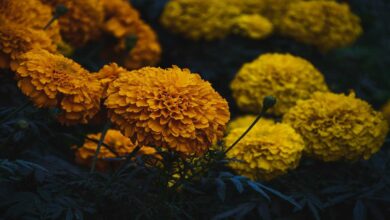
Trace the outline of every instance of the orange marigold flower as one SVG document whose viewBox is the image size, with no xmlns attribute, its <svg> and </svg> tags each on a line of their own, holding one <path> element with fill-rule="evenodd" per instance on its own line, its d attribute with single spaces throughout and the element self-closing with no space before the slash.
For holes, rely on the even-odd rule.
<svg viewBox="0 0 390 220">
<path fill-rule="evenodd" d="M 7 20 L 7 23 L 15 23 L 30 28 L 37 30 L 42 30 L 51 19 L 53 15 L 53 12 L 50 6 L 45 5 L 39 0 L 25 0 L 21 1 L 9 0 L 2 0 L 0 3 L 0 19 Z M 60 29 L 57 21 L 54 21 L 45 31 L 52 40 L 57 43 L 61 41 Z"/>
<path fill-rule="evenodd" d="M 122 135 L 118 130 L 111 129 L 107 131 L 107 132 L 103 142 L 106 145 L 101 147 L 100 152 L 98 156 L 98 160 L 95 167 L 99 170 L 106 170 L 109 165 L 110 165 L 108 161 L 102 160 L 105 158 L 114 158 L 121 157 L 125 156 L 129 154 L 135 149 L 136 145 L 132 143 L 130 139 Z M 93 158 L 95 154 L 99 139 L 101 138 L 101 133 L 96 134 L 92 134 L 88 135 L 85 141 L 83 146 L 79 148 L 75 151 L 75 158 L 76 162 L 82 165 L 90 166 Z M 137 155 L 155 155 L 157 151 L 153 147 L 144 146 L 138 151 Z"/>
<path fill-rule="evenodd" d="M 22 54 L 30 50 L 40 48 L 48 50 L 52 52 L 56 51 L 56 47 L 51 40 L 47 34 L 42 30 L 37 30 L 19 25 L 11 23 L 2 23 L 0 26 L 0 68 L 7 68 L 11 67 L 14 71 L 15 62 L 18 57 Z"/>
<path fill-rule="evenodd" d="M 100 68 L 99 72 L 94 74 L 94 77 L 99 80 L 103 87 L 103 97 L 106 97 L 106 92 L 110 83 L 119 77 L 120 74 L 124 73 L 128 73 L 129 72 L 125 69 L 119 66 L 115 63 L 110 63 L 112 64 L 105 65 L 101 70 Z"/>
<path fill-rule="evenodd" d="M 132 71 L 128 74 L 123 74 L 109 86 L 108 95 L 104 105 L 108 108 L 110 120 L 118 126 L 125 135 L 137 141 L 142 145 L 152 145 L 167 148 L 188 155 L 198 155 L 203 153 L 213 144 L 222 137 L 227 123 L 230 117 L 228 105 L 226 101 L 213 89 L 209 83 L 201 79 L 200 75 L 191 73 L 188 69 L 181 69 L 174 66 L 167 69 L 148 67 Z"/>
<path fill-rule="evenodd" d="M 81 46 L 92 40 L 96 40 L 100 36 L 101 32 L 101 28 L 104 17 L 104 12 L 103 5 L 101 0 L 82 0 L 84 1 L 76 0 L 41 0 L 54 8 L 59 5 L 63 5 L 68 8 L 68 12 L 64 15 L 59 18 L 60 27 L 62 36 L 64 37 L 65 41 L 75 46 Z"/>
<path fill-rule="evenodd" d="M 140 19 L 139 13 L 126 1 L 122 0 L 103 0 L 106 15 L 104 27 L 106 32 L 118 39 L 118 44 L 114 46 L 113 50 L 108 53 L 114 55 L 109 58 L 123 64 L 127 69 L 137 69 L 146 66 L 151 66 L 156 64 L 159 62 L 161 54 L 161 49 L 156 35 L 150 27 Z M 135 45 L 128 45 L 133 44 Z"/>
<path fill-rule="evenodd" d="M 58 107 L 62 112 L 59 116 L 59 121 L 67 125 L 79 123 L 86 123 L 99 111 L 102 88 L 98 80 L 93 77 L 89 72 L 73 61 L 61 55 L 56 55 L 41 49 L 37 49 L 26 53 L 21 56 L 17 68 L 15 68 L 18 80 L 18 86 L 24 94 L 31 98 L 37 107 Z"/>
</svg>

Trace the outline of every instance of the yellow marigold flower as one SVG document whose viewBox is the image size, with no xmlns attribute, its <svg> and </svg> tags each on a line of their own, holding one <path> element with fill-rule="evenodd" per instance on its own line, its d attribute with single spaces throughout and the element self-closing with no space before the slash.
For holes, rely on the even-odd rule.
<svg viewBox="0 0 390 220">
<path fill-rule="evenodd" d="M 43 4 L 40 0 L 25 0 L 21 1 L 9 0 L 2 0 L 0 3 L 0 19 L 7 20 L 7 23 L 13 23 L 26 27 L 37 30 L 42 30 L 51 19 L 53 15 L 52 9 L 48 6 Z M 45 31 L 50 38 L 56 43 L 59 43 L 61 40 L 60 29 L 57 21 L 54 21 Z"/>
<path fill-rule="evenodd" d="M 48 4 L 54 8 L 59 5 L 63 5 L 68 8 L 68 12 L 62 16 L 58 19 L 60 24 L 61 33 L 65 40 L 73 46 L 81 46 L 92 40 L 96 40 L 100 35 L 104 17 L 104 12 L 103 5 L 101 0 L 82 0 L 84 1 L 76 0 L 40 0 L 47 4 Z"/>
<path fill-rule="evenodd" d="M 382 114 L 373 110 L 371 106 L 366 102 L 355 97 L 353 93 L 347 96 L 343 94 L 323 93 L 318 92 L 313 95 L 311 99 L 298 101 L 297 105 L 289 110 L 289 112 L 284 116 L 283 121 L 295 128 L 297 132 L 301 134 L 304 139 L 306 144 L 305 153 L 310 156 L 326 161 L 334 161 L 343 159 L 350 160 L 356 160 L 361 158 L 368 159 L 372 155 L 378 151 L 383 144 L 388 130 L 388 125 Z"/>
<path fill-rule="evenodd" d="M 300 99 L 308 99 L 312 93 L 316 91 L 327 91 L 327 86 L 321 73 L 309 62 L 302 58 L 286 54 L 274 54 L 266 54 L 262 55 L 252 62 L 244 64 L 235 77 L 231 84 L 231 88 L 233 92 L 233 96 L 241 109 L 251 112 L 256 113 L 260 112 L 263 98 L 270 95 L 276 97 L 277 101 L 276 105 L 269 110 L 276 115 L 281 115 L 288 111 L 288 109 L 295 105 L 296 101 Z"/>
<path fill-rule="evenodd" d="M 311 1 L 309 2 L 300 2 L 291 5 L 287 13 L 283 18 L 280 25 L 280 30 L 282 34 L 289 36 L 301 42 L 318 47 L 322 51 L 327 51 L 333 49 L 347 46 L 355 42 L 355 41 L 362 33 L 362 28 L 360 25 L 360 19 L 350 11 L 350 7 L 346 4 L 328 1 Z"/>
<path fill-rule="evenodd" d="M 273 26 L 271 22 L 267 19 L 260 15 L 254 14 L 252 15 L 246 15 L 238 16 L 235 20 L 233 27 L 233 32 L 240 35 L 248 37 L 252 39 L 262 39 L 267 37 L 271 34 L 273 30 Z"/>
<path fill-rule="evenodd" d="M 269 180 L 285 173 L 289 170 L 296 168 L 300 160 L 304 146 L 304 142 L 301 136 L 295 132 L 293 128 L 286 124 L 277 124 L 273 123 L 269 120 L 260 120 L 244 138 L 233 148 L 227 153 L 227 157 L 236 160 L 228 164 L 241 175 L 246 176 L 255 180 L 259 179 L 264 180 Z M 244 127 L 238 127 L 231 130 L 225 138 L 225 145 L 229 146 L 235 142 L 244 132 L 248 128 Z"/>
<path fill-rule="evenodd" d="M 221 1 L 226 3 L 224 4 L 234 5 L 240 9 L 242 14 L 261 14 L 261 13 L 264 9 L 266 6 L 266 2 L 263 0 L 221 0 Z"/>
<path fill-rule="evenodd" d="M 98 160 L 95 167 L 99 170 L 106 170 L 111 164 L 107 161 L 102 160 L 108 158 L 112 158 L 123 157 L 131 153 L 135 149 L 136 145 L 132 143 L 130 139 L 122 135 L 119 130 L 109 129 L 104 138 L 103 143 L 108 147 L 102 146 L 100 152 L 98 156 Z M 101 137 L 101 133 L 96 134 L 92 134 L 88 135 L 82 147 L 78 148 L 75 152 L 75 158 L 76 162 L 82 165 L 90 166 L 95 154 L 98 143 Z M 137 155 L 153 155 L 157 152 L 153 147 L 144 146 L 138 151 Z"/>
<path fill-rule="evenodd" d="M 207 40 L 211 40 L 223 38 L 230 33 L 235 18 L 241 14 L 241 9 L 234 4 L 226 4 L 226 2 L 222 0 L 170 0 L 165 7 L 161 17 L 161 23 L 172 31 L 183 35 L 188 38 L 195 40 L 203 39 Z"/>
<path fill-rule="evenodd" d="M 24 54 L 20 57 L 20 61 L 15 69 L 18 80 L 18 86 L 24 94 L 31 98 L 34 103 L 37 107 L 56 107 L 62 111 L 58 118 L 60 122 L 66 124 L 86 123 L 99 111 L 102 88 L 98 80 L 93 77 L 89 72 L 73 61 L 61 55 L 56 55 L 41 49 L 32 50 Z"/>
<path fill-rule="evenodd" d="M 34 30 L 34 29 L 11 23 L 0 24 L 0 68 L 7 68 L 11 67 L 14 71 L 15 62 L 18 57 L 29 50 L 41 48 L 54 52 L 56 51 L 56 46 L 49 37 L 43 30 Z"/>
<path fill-rule="evenodd" d="M 206 82 L 197 74 L 193 74 L 187 69 L 181 69 L 174 66 L 171 68 L 166 69 L 147 67 L 132 71 L 128 74 L 121 74 L 118 79 L 111 83 L 108 90 L 108 96 L 105 102 L 111 121 L 118 126 L 126 136 L 138 141 L 142 145 L 151 145 L 171 149 L 189 155 L 199 155 L 206 151 L 209 147 L 223 136 L 223 133 L 230 116 L 227 102 L 211 87 L 210 83 Z"/>
<path fill-rule="evenodd" d="M 390 125 L 390 101 L 388 101 L 382 108 L 381 110 L 383 114 L 389 125 Z"/>
<path fill-rule="evenodd" d="M 246 115 L 244 116 L 240 116 L 229 122 L 227 129 L 229 131 L 238 128 L 243 128 L 247 129 L 255 120 L 257 116 L 253 115 Z M 274 124 L 274 121 L 270 119 L 267 119 L 261 118 L 257 124 L 254 126 L 259 126 L 263 124 Z"/>
<path fill-rule="evenodd" d="M 114 60 L 123 64 L 127 69 L 137 69 L 146 66 L 153 66 L 159 62 L 161 54 L 161 48 L 158 41 L 157 36 L 153 30 L 144 22 L 140 18 L 139 13 L 130 5 L 128 1 L 122 0 L 103 0 L 106 16 L 104 27 L 107 32 L 117 38 L 119 42 L 109 54 L 112 54 L 111 60 Z M 133 38 L 134 44 L 132 48 L 128 48 L 129 40 Z"/>
</svg>

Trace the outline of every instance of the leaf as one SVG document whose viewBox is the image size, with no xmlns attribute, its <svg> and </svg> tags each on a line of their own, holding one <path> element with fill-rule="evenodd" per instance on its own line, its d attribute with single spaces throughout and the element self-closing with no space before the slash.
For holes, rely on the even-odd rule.
<svg viewBox="0 0 390 220">
<path fill-rule="evenodd" d="M 363 220 L 367 219 L 367 213 L 366 208 L 362 201 L 360 200 L 358 200 L 355 205 L 354 209 L 353 210 L 353 219 L 356 220 Z"/>
<path fill-rule="evenodd" d="M 217 193 L 219 197 L 222 200 L 220 201 L 224 201 L 226 196 L 226 185 L 222 179 L 218 178 L 217 179 L 216 177 L 215 182 L 217 186 Z"/>
<path fill-rule="evenodd" d="M 219 174 L 219 178 L 227 177 L 230 178 L 228 177 L 233 177 L 234 175 L 232 173 L 228 172 L 220 172 Z"/>
<path fill-rule="evenodd" d="M 235 178 L 235 177 L 229 179 L 231 180 L 231 181 L 235 187 L 237 191 L 241 194 L 244 190 L 244 188 L 240 180 Z"/>
<path fill-rule="evenodd" d="M 247 183 L 251 188 L 262 195 L 269 201 L 270 201 L 270 197 L 256 184 L 259 184 L 250 180 L 248 180 Z"/>
<path fill-rule="evenodd" d="M 264 185 L 260 183 L 258 183 L 262 188 L 277 196 L 286 201 L 287 201 L 293 205 L 297 208 L 301 209 L 302 207 L 292 198 L 285 195 L 278 191 Z"/>
<path fill-rule="evenodd" d="M 73 214 L 71 209 L 68 209 L 66 215 L 66 220 L 73 220 Z"/>
</svg>

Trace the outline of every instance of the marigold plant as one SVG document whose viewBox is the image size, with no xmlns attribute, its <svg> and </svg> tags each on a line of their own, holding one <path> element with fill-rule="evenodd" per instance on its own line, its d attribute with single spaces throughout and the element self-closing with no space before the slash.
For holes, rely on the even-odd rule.
<svg viewBox="0 0 390 220">
<path fill-rule="evenodd" d="M 241 109 L 250 112 L 256 113 L 260 112 L 263 98 L 270 95 L 275 97 L 278 101 L 276 105 L 269 110 L 276 115 L 281 115 L 288 111 L 288 109 L 295 105 L 296 101 L 300 99 L 308 99 L 312 93 L 316 91 L 327 91 L 327 86 L 321 73 L 309 62 L 302 58 L 287 54 L 263 54 L 255 60 L 249 63 L 244 64 L 235 77 L 231 84 L 231 88 L 233 92 L 233 96 Z"/>
<path fill-rule="evenodd" d="M 298 166 L 304 147 L 304 142 L 301 136 L 295 132 L 293 128 L 286 124 L 276 124 L 269 120 L 260 120 L 244 138 L 233 148 L 227 152 L 227 157 L 234 160 L 228 164 L 241 175 L 243 175 L 255 180 L 269 180 L 285 173 L 289 170 L 296 168 Z M 228 146 L 232 145 L 244 132 L 247 128 L 246 126 L 242 127 L 240 124 L 237 128 L 233 128 L 228 134 L 225 139 L 225 145 Z"/>
<path fill-rule="evenodd" d="M 103 141 L 104 146 L 101 147 L 100 152 L 98 156 L 98 160 L 95 167 L 99 170 L 107 170 L 110 164 L 108 161 L 104 161 L 104 159 L 124 157 L 135 151 L 136 145 L 132 143 L 130 139 L 121 134 L 119 130 L 109 129 L 106 134 Z M 79 164 L 87 166 L 90 166 L 93 159 L 95 155 L 97 146 L 99 141 L 101 137 L 101 133 L 96 134 L 89 134 L 86 138 L 82 147 L 76 149 L 75 154 L 75 161 Z M 154 148 L 146 146 L 142 146 L 137 153 L 138 156 L 145 155 L 154 155 L 158 152 Z"/>
<path fill-rule="evenodd" d="M 116 80 L 119 76 L 120 74 L 124 74 L 129 73 L 126 69 L 119 66 L 119 65 L 115 63 L 111 63 L 102 67 L 97 73 L 93 74 L 94 77 L 99 80 L 100 83 L 102 84 L 104 92 L 103 97 L 106 97 L 106 94 L 108 87 L 112 81 Z"/>
<path fill-rule="evenodd" d="M 30 28 L 17 24 L 5 22 L 0 22 L 0 68 L 10 68 L 15 69 L 15 61 L 19 58 L 21 54 L 33 49 L 40 49 L 40 48 L 48 50 L 52 52 L 56 52 L 56 45 L 52 41 L 48 35 L 42 30 L 37 30 Z"/>
<path fill-rule="evenodd" d="M 290 5 L 286 15 L 283 18 L 280 24 L 280 30 L 283 35 L 289 36 L 301 42 L 318 47 L 322 51 L 327 51 L 333 49 L 347 46 L 355 42 L 355 41 L 362 33 L 362 28 L 360 24 L 360 18 L 351 12 L 349 7 L 347 4 L 330 1 L 310 1 L 308 2 L 301 2 Z"/>
<path fill-rule="evenodd" d="M 98 80 L 92 76 L 89 72 L 73 61 L 61 55 L 56 55 L 41 49 L 36 49 L 28 52 L 20 56 L 19 62 L 15 69 L 18 81 L 18 86 L 22 91 L 26 95 L 32 100 L 37 107 L 55 107 L 61 110 L 59 117 L 59 121 L 65 124 L 87 123 L 99 110 L 100 106 L 100 100 L 102 93 L 102 87 Z"/>
<path fill-rule="evenodd" d="M 255 14 L 251 15 L 245 15 L 239 16 L 235 19 L 233 27 L 233 33 L 248 37 L 252 39 L 262 39 L 267 37 L 271 34 L 273 30 L 273 26 L 271 22 L 267 19 L 260 15 Z"/>
<path fill-rule="evenodd" d="M 2 0 L 0 3 L 0 20 L 4 20 L 8 24 L 12 23 L 16 24 L 36 30 L 42 30 L 48 23 L 52 19 L 53 13 L 52 9 L 48 6 L 43 4 L 40 0 L 25 0 L 21 1 L 9 0 Z M 59 25 L 57 21 L 53 21 L 50 26 L 45 29 L 45 31 L 50 38 L 56 43 L 60 43 L 62 39 L 60 34 L 60 30 Z"/>
<path fill-rule="evenodd" d="M 230 116 L 228 105 L 226 101 L 213 89 L 209 83 L 202 80 L 198 74 L 193 74 L 187 69 L 181 69 L 176 66 L 166 69 L 147 67 L 133 71 L 129 74 L 121 74 L 118 79 L 112 82 L 107 92 L 108 96 L 105 102 L 111 121 L 120 128 L 125 135 L 137 141 L 142 145 L 149 145 L 167 148 L 185 154 L 200 154 L 206 151 L 209 147 L 223 136 L 223 133 Z"/>
<path fill-rule="evenodd" d="M 347 160 L 368 159 L 381 148 L 384 142 L 388 129 L 388 125 L 382 114 L 373 110 L 371 106 L 366 102 L 355 97 L 353 93 L 347 96 L 343 94 L 323 93 L 318 92 L 313 95 L 311 99 L 298 101 L 297 105 L 289 110 L 287 114 L 284 116 L 283 121 L 295 128 L 297 132 L 301 134 L 305 141 L 305 153 L 310 156 L 325 161 L 334 161 L 343 159 Z"/>
<path fill-rule="evenodd" d="M 157 36 L 153 30 L 143 21 L 141 19 L 138 12 L 130 5 L 128 1 L 122 0 L 103 0 L 105 12 L 104 30 L 118 40 L 117 44 L 107 52 L 105 52 L 105 56 L 107 56 L 112 60 L 119 62 L 129 69 L 137 69 L 146 66 L 153 66 L 159 62 L 161 54 L 161 48 L 159 44 Z"/>
<path fill-rule="evenodd" d="M 104 12 L 103 5 L 101 0 L 82 0 L 84 1 L 76 0 L 40 0 L 43 2 L 51 6 L 53 9 L 59 5 L 63 5 L 68 9 L 67 13 L 60 17 L 59 21 L 61 33 L 65 41 L 69 43 L 74 46 L 83 46 L 88 42 L 99 38 L 101 34 L 101 30 L 103 22 L 104 16 Z"/>
</svg>

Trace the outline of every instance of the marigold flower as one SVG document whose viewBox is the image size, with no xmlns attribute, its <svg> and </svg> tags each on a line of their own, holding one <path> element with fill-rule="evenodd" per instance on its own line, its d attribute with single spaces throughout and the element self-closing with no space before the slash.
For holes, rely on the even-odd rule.
<svg viewBox="0 0 390 220">
<path fill-rule="evenodd" d="M 15 69 L 18 81 L 18 86 L 24 94 L 31 98 L 34 103 L 37 107 L 57 107 L 62 111 L 59 117 L 59 121 L 67 125 L 79 123 L 86 123 L 99 111 L 100 105 L 100 100 L 102 92 L 102 87 L 98 80 L 93 77 L 89 72 L 73 61 L 61 55 L 56 55 L 41 49 L 29 51 L 21 56 L 18 64 Z"/>
<path fill-rule="evenodd" d="M 69 43 L 73 46 L 83 46 L 88 42 L 99 38 L 101 33 L 101 29 L 103 22 L 104 16 L 104 12 L 103 5 L 101 0 L 82 0 L 84 1 L 76 0 L 40 0 L 43 2 L 53 7 L 54 8 L 59 5 L 63 5 L 68 8 L 68 12 L 59 18 L 59 22 L 62 36 L 64 37 L 65 41 Z"/>
<path fill-rule="evenodd" d="M 267 19 L 260 15 L 255 14 L 251 15 L 246 15 L 238 16 L 235 20 L 233 27 L 233 33 L 248 37 L 252 39 L 262 39 L 267 37 L 271 34 L 273 30 L 273 26 L 271 22 Z"/>
<path fill-rule="evenodd" d="M 356 160 L 362 158 L 369 159 L 371 155 L 378 151 L 383 144 L 388 130 L 388 125 L 382 114 L 373 110 L 371 106 L 366 102 L 355 97 L 353 93 L 347 96 L 343 94 L 323 93 L 318 92 L 313 95 L 311 99 L 298 101 L 297 105 L 289 110 L 282 120 L 295 128 L 297 132 L 301 134 L 305 141 L 306 146 L 305 151 L 306 154 L 324 161 L 334 161 L 343 159 L 350 160 Z"/>
<path fill-rule="evenodd" d="M 27 27 L 36 30 L 42 30 L 51 19 L 53 15 L 52 9 L 48 6 L 43 4 L 40 0 L 25 0 L 21 1 L 9 0 L 2 0 L 0 3 L 0 19 L 7 20 L 6 24 L 14 23 L 24 27 L 25 28 Z M 56 43 L 62 42 L 61 41 L 60 29 L 57 21 L 54 21 L 45 31 L 50 38 Z"/>
<path fill-rule="evenodd" d="M 276 105 L 269 110 L 276 115 L 281 115 L 288 111 L 288 109 L 295 105 L 296 101 L 300 99 L 308 99 L 312 93 L 316 91 L 327 91 L 327 86 L 321 73 L 309 62 L 302 58 L 286 54 L 274 54 L 266 54 L 262 55 L 252 62 L 244 64 L 235 77 L 231 84 L 231 88 L 233 92 L 233 96 L 241 109 L 251 112 L 256 113 L 260 112 L 263 98 L 270 95 L 276 97 L 277 101 Z"/>
<path fill-rule="evenodd" d="M 260 120 L 244 138 L 233 148 L 227 152 L 227 157 L 236 160 L 228 164 L 241 175 L 246 176 L 255 180 L 269 180 L 285 173 L 289 170 L 296 168 L 300 160 L 304 146 L 304 142 L 301 136 L 295 132 L 293 128 L 286 124 L 276 124 L 269 120 Z M 232 129 L 225 138 L 225 145 L 229 146 L 235 142 L 245 131 L 247 127 L 238 127 Z"/>
<path fill-rule="evenodd" d="M 381 111 L 383 114 L 389 125 L 390 125 L 390 101 L 389 101 L 382 107 Z"/>
<path fill-rule="evenodd" d="M 30 50 L 40 48 L 48 50 L 52 52 L 56 52 L 56 46 L 49 37 L 43 30 L 37 30 L 12 23 L 0 23 L 0 68 L 10 68 L 14 70 L 16 59 L 18 59 L 20 55 Z"/>
<path fill-rule="evenodd" d="M 206 40 L 211 40 L 223 38 L 230 33 L 235 18 L 241 15 L 241 9 L 235 4 L 228 4 L 221 0 L 170 0 L 165 7 L 161 17 L 161 23 L 172 31 L 183 35 L 188 38 L 195 40 L 205 39 Z"/>
<path fill-rule="evenodd" d="M 124 136 L 117 130 L 109 129 L 105 135 L 103 142 L 106 145 L 101 147 L 100 152 L 98 156 L 98 160 L 95 167 L 99 170 L 105 170 L 109 167 L 110 163 L 102 159 L 108 158 L 112 158 L 123 157 L 131 153 L 135 149 L 136 145 L 132 143 L 130 139 Z M 101 137 L 101 133 L 96 134 L 89 134 L 84 142 L 83 146 L 79 148 L 75 151 L 75 157 L 76 163 L 87 166 L 90 166 L 95 154 L 98 143 Z M 137 155 L 155 155 L 157 152 L 153 147 L 144 146 L 138 151 Z"/>
<path fill-rule="evenodd" d="M 280 30 L 282 34 L 289 36 L 301 42 L 318 47 L 322 51 L 327 51 L 333 49 L 347 46 L 353 43 L 362 33 L 362 28 L 360 25 L 360 19 L 350 11 L 349 5 L 330 1 L 310 1 L 308 2 L 301 2 L 290 5 L 289 9 L 283 18 L 280 24 Z"/>
<path fill-rule="evenodd" d="M 107 54 L 112 54 L 111 59 L 123 64 L 127 68 L 132 70 L 147 66 L 153 66 L 159 62 L 161 54 L 161 48 L 158 42 L 157 36 L 153 30 L 144 22 L 141 19 L 138 12 L 130 5 L 128 1 L 122 0 L 103 0 L 106 15 L 104 27 L 106 32 L 118 39 L 118 44 L 114 46 L 113 51 L 108 52 Z M 133 38 L 134 43 L 129 49 L 129 39 Z"/>
<path fill-rule="evenodd" d="M 247 129 L 255 120 L 257 116 L 253 115 L 243 115 L 245 116 L 241 116 L 234 119 L 229 122 L 227 130 L 229 131 L 238 128 L 243 128 Z M 257 124 L 254 126 L 258 126 L 264 124 L 274 124 L 274 121 L 270 119 L 267 119 L 261 118 Z"/>
<path fill-rule="evenodd" d="M 100 69 L 98 73 L 93 74 L 94 77 L 99 80 L 100 83 L 102 84 L 104 93 L 103 97 L 104 97 L 108 96 L 106 94 L 109 84 L 118 78 L 120 74 L 126 73 L 130 73 L 127 70 L 119 66 L 115 63 L 113 63 L 106 65 Z"/>
<path fill-rule="evenodd" d="M 108 96 L 105 102 L 111 120 L 126 136 L 138 141 L 142 145 L 151 145 L 171 149 L 184 154 L 191 155 L 199 155 L 206 151 L 209 147 L 223 136 L 223 133 L 230 116 L 227 102 L 213 89 L 209 83 L 202 80 L 198 74 L 193 74 L 187 69 L 182 69 L 175 66 L 171 68 L 166 69 L 147 67 L 137 70 L 131 71 L 131 74 L 121 74 L 118 79 L 111 83 L 108 90 Z"/>
</svg>

